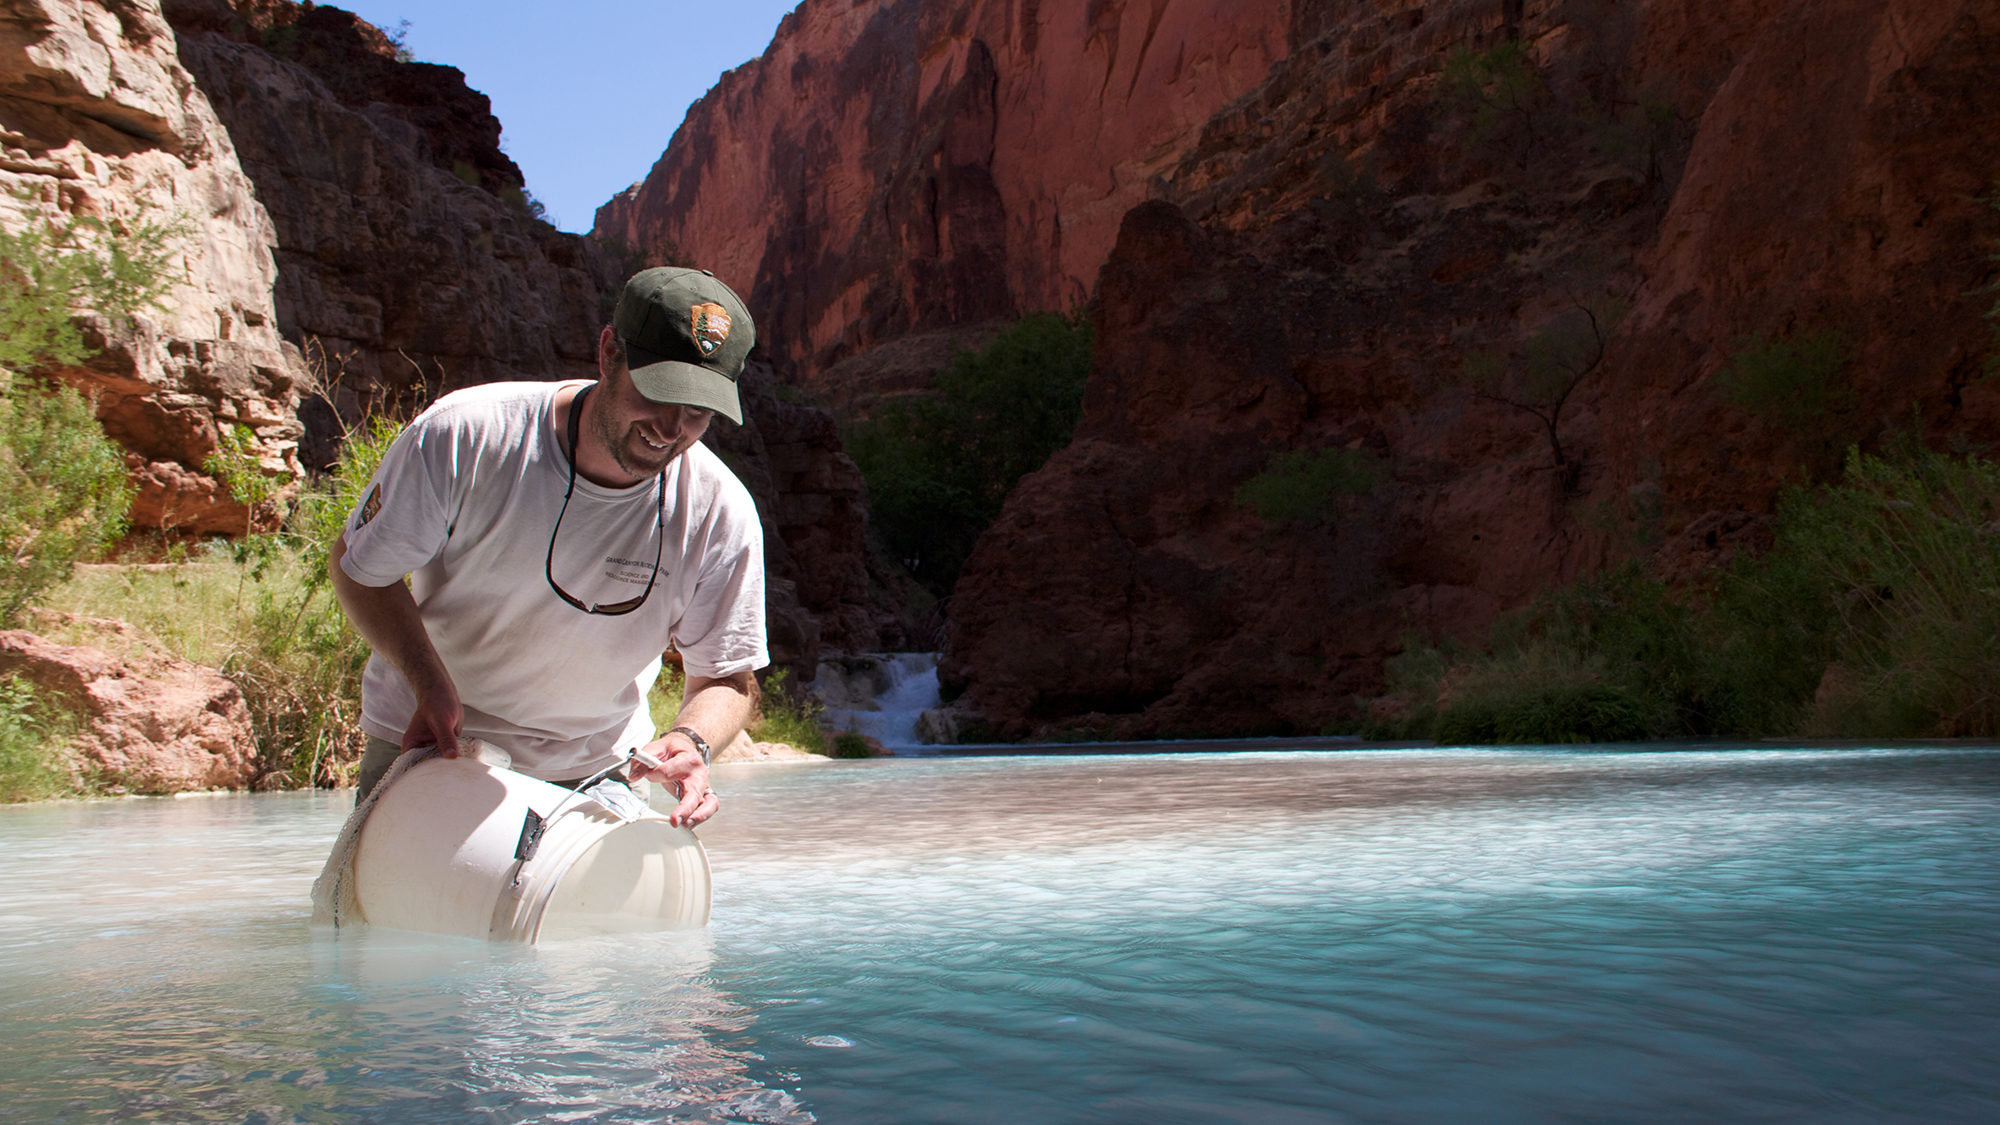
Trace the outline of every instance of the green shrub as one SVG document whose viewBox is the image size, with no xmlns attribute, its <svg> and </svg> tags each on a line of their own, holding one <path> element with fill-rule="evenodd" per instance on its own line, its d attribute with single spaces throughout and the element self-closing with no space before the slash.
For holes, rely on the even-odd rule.
<svg viewBox="0 0 2000 1125">
<path fill-rule="evenodd" d="M 1322 450 L 1296 450 L 1275 454 L 1266 470 L 1246 481 L 1235 494 L 1235 501 L 1270 522 L 1307 523 L 1330 520 L 1341 497 L 1365 495 L 1374 487 L 1378 476 L 1377 459 L 1365 450 L 1326 449 Z"/>
<path fill-rule="evenodd" d="M 1947 456 L 1905 444 L 1887 458 L 1851 453 L 1842 484 L 1812 492 L 1794 491 L 1782 504 L 1778 553 L 1820 577 L 1835 634 L 1833 653 L 1843 672 L 1815 720 L 1823 733 L 1897 737 L 1934 736 L 1987 737 L 2000 733 L 2000 465 L 1984 458 Z"/>
<path fill-rule="evenodd" d="M 1440 80 L 1447 114 L 1458 119 L 1471 146 L 1492 144 L 1503 150 L 1521 169 L 1526 169 L 1542 135 L 1542 116 L 1551 104 L 1550 92 L 1525 43 L 1508 39 L 1481 53 L 1461 45 L 1448 55 Z"/>
<path fill-rule="evenodd" d="M 1679 146 L 1685 125 L 1673 103 L 1656 94 L 1644 94 L 1634 103 L 1622 106 L 1586 100 L 1581 115 L 1590 136 L 1592 148 L 1597 155 L 1641 174 L 1648 186 L 1659 184 L 1665 177 L 1664 163 L 1668 154 Z"/>
<path fill-rule="evenodd" d="M 72 388 L 44 384 L 0 371 L 0 548 L 8 564 L 0 567 L 0 621 L 15 621 L 26 606 L 68 576 L 75 562 L 95 557 L 123 534 L 132 493 L 120 451 L 105 437 L 88 402 Z"/>
<path fill-rule="evenodd" d="M 245 539 L 254 534 L 256 510 L 271 499 L 279 487 L 278 480 L 263 472 L 254 432 L 247 426 L 236 424 L 219 428 L 217 449 L 204 461 L 204 471 L 223 483 L 233 498 L 246 507 Z"/>
<path fill-rule="evenodd" d="M 1548 686 L 1453 703 L 1438 717 L 1435 739 L 1447 745 L 1592 743 L 1642 740 L 1652 736 L 1655 725 L 1651 707 L 1633 692 L 1617 685 L 1584 682 Z"/>
<path fill-rule="evenodd" d="M 961 352 L 934 382 L 935 396 L 912 396 L 883 405 L 871 418 L 845 427 L 842 440 L 870 485 L 870 520 L 890 551 L 934 594 L 948 593 L 979 535 L 989 526 L 1016 483 L 1068 444 L 1081 414 L 1082 391 L 1091 365 L 1092 329 L 1081 315 L 1034 314 L 1014 324 L 980 352 Z"/>
<path fill-rule="evenodd" d="M 296 787 L 347 784 L 364 740 L 358 729 L 361 677 L 370 651 L 348 621 L 331 590 L 327 571 L 329 550 L 399 427 L 379 419 L 348 438 L 339 466 L 302 494 L 283 533 L 250 536 L 235 546 L 216 542 L 194 561 L 164 569 L 102 569 L 79 574 L 46 598 L 48 607 L 88 617 L 110 618 L 131 622 L 146 637 L 182 658 L 220 670 L 243 690 L 266 772 L 281 775 Z"/>
<path fill-rule="evenodd" d="M 815 696 L 794 689 L 787 670 L 780 670 L 768 676 L 762 683 L 762 697 L 758 713 L 748 728 L 754 741 L 784 743 L 807 753 L 826 754 L 827 748 L 823 725 L 823 707 Z"/>
<path fill-rule="evenodd" d="M 346 435 L 338 465 L 299 497 L 289 521 L 294 536 L 316 584 L 327 582 L 331 547 L 345 529 L 347 520 L 359 505 L 386 452 L 403 428 L 401 422 L 376 416 Z"/>
<path fill-rule="evenodd" d="M 72 792 L 74 787 L 67 764 L 58 749 L 75 728 L 74 718 L 47 703 L 27 680 L 10 674 L 0 678 L 0 802 L 9 803 L 50 798 Z"/>
<path fill-rule="evenodd" d="M 873 757 L 873 750 L 865 738 L 856 732 L 842 732 L 835 737 L 831 756 L 837 759 L 864 759 Z"/>
<path fill-rule="evenodd" d="M 825 734 L 820 725 L 823 709 L 814 697 L 796 692 L 790 687 L 788 670 L 778 670 L 762 682 L 760 708 L 746 729 L 754 741 L 784 743 L 804 752 L 826 754 Z M 649 697 L 650 716 L 656 728 L 664 732 L 673 726 L 682 706 L 685 683 L 684 672 L 670 664 L 664 668 Z"/>
<path fill-rule="evenodd" d="M 681 669 L 671 664 L 665 664 L 648 696 L 649 716 L 656 730 L 662 732 L 670 730 L 674 725 L 683 702 L 685 677 Z"/>
<path fill-rule="evenodd" d="M 34 220 L 17 233 L 0 232 L 0 368 L 28 372 L 47 365 L 72 365 L 88 356 L 74 318 L 77 313 L 92 311 L 117 321 L 154 305 L 171 288 L 172 276 L 166 268 L 172 256 L 172 243 L 185 231 L 182 222 L 108 221 L 86 216 L 73 216 L 60 223 L 44 219 Z"/>
<path fill-rule="evenodd" d="M 1794 434 L 1806 434 L 1824 425 L 1829 415 L 1853 409 L 1854 395 L 1847 379 L 1848 350 L 1842 333 L 1829 329 L 1796 339 L 1745 339 L 1729 365 L 1716 375 L 1716 386 L 1729 401 Z"/>
<path fill-rule="evenodd" d="M 1554 742 L 1696 736 L 1990 737 L 2000 733 L 2000 467 L 1982 458 L 1947 456 L 1906 442 L 1887 456 L 1852 455 L 1841 483 L 1789 491 L 1779 504 L 1772 549 L 1689 589 L 1674 590 L 1629 563 L 1554 592 L 1495 626 L 1487 653 L 1468 655 L 1443 646 L 1412 645 L 1389 664 L 1389 689 L 1411 701 L 1403 720 L 1367 730 L 1373 737 L 1433 737 L 1452 742 Z"/>
</svg>

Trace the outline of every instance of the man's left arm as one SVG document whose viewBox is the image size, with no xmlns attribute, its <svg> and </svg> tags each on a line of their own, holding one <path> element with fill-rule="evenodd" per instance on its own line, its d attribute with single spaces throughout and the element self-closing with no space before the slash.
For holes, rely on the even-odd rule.
<svg viewBox="0 0 2000 1125">
<path fill-rule="evenodd" d="M 727 746 L 754 716 L 760 694 L 753 672 L 745 671 L 719 678 L 690 676 L 686 682 L 681 707 L 673 726 L 691 728 L 715 750 Z M 646 746 L 646 751 L 663 762 L 661 769 L 644 769 L 635 776 L 663 782 L 680 795 L 680 803 L 668 817 L 674 825 L 690 827 L 703 823 L 717 811 L 718 801 L 709 783 L 709 769 L 694 741 L 678 731 L 670 731 Z"/>
</svg>

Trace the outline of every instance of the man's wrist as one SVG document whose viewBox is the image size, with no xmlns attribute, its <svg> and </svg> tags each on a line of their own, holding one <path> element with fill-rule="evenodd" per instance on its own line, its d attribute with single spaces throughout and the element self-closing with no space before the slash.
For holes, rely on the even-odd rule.
<svg viewBox="0 0 2000 1125">
<path fill-rule="evenodd" d="M 668 733 L 669 737 L 676 734 L 683 736 L 691 743 L 705 765 L 710 763 L 712 755 L 710 745 L 702 735 L 690 727 L 682 725 L 672 728 Z"/>
</svg>

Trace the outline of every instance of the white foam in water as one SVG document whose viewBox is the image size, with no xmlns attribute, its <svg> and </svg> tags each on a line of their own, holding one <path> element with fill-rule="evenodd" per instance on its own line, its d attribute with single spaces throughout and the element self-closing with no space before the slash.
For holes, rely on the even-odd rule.
<svg viewBox="0 0 2000 1125">
<path fill-rule="evenodd" d="M 828 724 L 838 731 L 851 730 L 876 739 L 889 749 L 912 749 L 922 744 L 916 729 L 922 712 L 940 706 L 936 653 L 896 653 L 844 658 L 821 663 L 814 686 L 825 704 Z"/>
</svg>

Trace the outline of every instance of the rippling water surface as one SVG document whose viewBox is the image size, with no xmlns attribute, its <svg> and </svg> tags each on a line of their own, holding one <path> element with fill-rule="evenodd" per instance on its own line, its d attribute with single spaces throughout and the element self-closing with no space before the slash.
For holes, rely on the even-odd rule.
<svg viewBox="0 0 2000 1125">
<path fill-rule="evenodd" d="M 719 769 L 726 813 L 703 832 L 717 875 L 715 923 L 705 932 L 514 948 L 378 930 L 326 938 L 307 928 L 307 889 L 348 806 L 344 795 L 300 794 L 93 803 L 0 811 L 0 1121 L 763 1122 L 1551 1122 L 1617 1121 L 1986 1122 L 2000 1112 L 2000 750 L 1637 752 L 1430 751 L 871 762 Z"/>
</svg>

